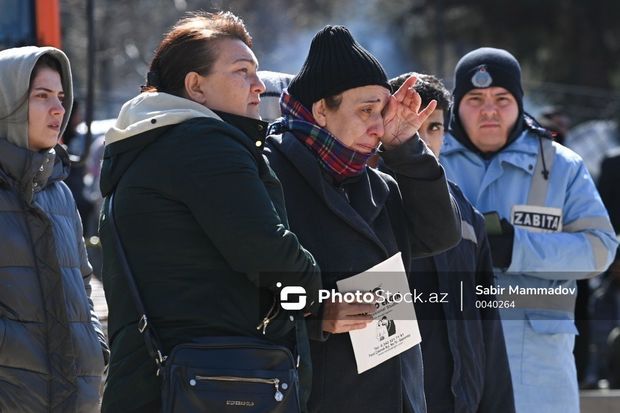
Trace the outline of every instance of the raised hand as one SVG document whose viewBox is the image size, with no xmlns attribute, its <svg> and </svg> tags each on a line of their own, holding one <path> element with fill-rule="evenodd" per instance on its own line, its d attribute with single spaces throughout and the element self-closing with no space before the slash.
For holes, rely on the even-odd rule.
<svg viewBox="0 0 620 413">
<path fill-rule="evenodd" d="M 414 136 L 422 124 L 435 109 L 437 105 L 437 101 L 433 100 L 424 108 L 420 112 L 421 98 L 414 88 L 417 78 L 411 75 L 396 92 L 390 96 L 388 103 L 383 110 L 384 128 L 384 134 L 380 141 L 387 150 L 402 144 Z"/>
</svg>

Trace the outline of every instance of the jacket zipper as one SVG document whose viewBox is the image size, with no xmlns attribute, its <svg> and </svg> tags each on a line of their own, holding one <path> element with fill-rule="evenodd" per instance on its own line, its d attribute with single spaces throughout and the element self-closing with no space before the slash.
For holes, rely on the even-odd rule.
<svg viewBox="0 0 620 413">
<path fill-rule="evenodd" d="M 189 381 L 190 386 L 196 386 L 198 381 L 211 381 L 234 382 L 257 383 L 266 384 L 270 384 L 274 385 L 275 390 L 274 399 L 279 402 L 283 400 L 284 396 L 279 390 L 280 384 L 280 380 L 277 378 L 271 378 L 267 379 L 263 378 L 246 377 L 232 376 L 200 376 L 198 375 Z M 283 388 L 285 388 L 284 383 L 283 384 Z"/>
<path fill-rule="evenodd" d="M 274 298 L 274 300 L 271 307 L 263 319 L 259 324 L 256 329 L 259 330 L 263 329 L 262 330 L 262 334 L 264 335 L 266 334 L 266 330 L 270 322 L 278 315 L 279 311 L 280 310 L 276 308 L 276 301 Z"/>
</svg>

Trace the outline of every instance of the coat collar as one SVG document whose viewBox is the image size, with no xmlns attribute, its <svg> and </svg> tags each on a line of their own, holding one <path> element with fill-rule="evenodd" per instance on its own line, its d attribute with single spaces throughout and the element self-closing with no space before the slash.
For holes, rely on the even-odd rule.
<svg viewBox="0 0 620 413">
<path fill-rule="evenodd" d="M 241 116 L 214 110 L 215 113 L 223 120 L 233 126 L 241 130 L 242 132 L 253 140 L 256 147 L 261 151 L 264 147 L 268 123 L 262 120 Z"/>
<path fill-rule="evenodd" d="M 70 163 L 66 152 L 59 144 L 47 151 L 36 152 L 18 146 L 9 142 L 5 139 L 0 139 L 0 181 L 7 185 L 16 187 L 28 204 L 32 201 L 34 193 L 38 192 L 45 188 L 48 184 L 65 179 L 69 173 Z"/>
<path fill-rule="evenodd" d="M 282 135 L 273 135 L 268 138 L 268 145 L 278 151 L 291 162 L 314 192 L 322 199 L 327 207 L 342 220 L 348 224 L 355 230 L 378 245 L 387 254 L 387 250 L 368 223 L 374 221 L 381 212 L 385 205 L 389 196 L 389 188 L 378 172 L 368 167 L 357 179 L 345 182 L 341 186 L 336 186 L 320 165 L 318 161 L 308 148 L 290 133 L 286 133 Z M 343 193 L 348 189 L 352 189 L 348 191 L 349 203 Z"/>
<path fill-rule="evenodd" d="M 500 165 L 505 163 L 510 164 L 522 170 L 531 175 L 534 170 L 536 159 L 539 149 L 539 137 L 525 129 L 521 135 L 514 140 L 511 144 L 500 151 L 492 158 L 486 161 L 477 153 L 473 152 L 450 134 L 447 134 L 441 152 L 441 157 L 449 157 L 455 155 L 460 155 L 464 156 L 476 165 L 483 166 L 487 163 Z"/>
</svg>

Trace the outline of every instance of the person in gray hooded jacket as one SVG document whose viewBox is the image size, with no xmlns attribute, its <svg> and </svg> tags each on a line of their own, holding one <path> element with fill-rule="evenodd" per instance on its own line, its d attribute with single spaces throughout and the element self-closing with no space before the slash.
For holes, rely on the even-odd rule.
<svg viewBox="0 0 620 413">
<path fill-rule="evenodd" d="M 88 261 L 82 236 L 82 228 L 75 202 L 68 188 L 62 181 L 69 173 L 69 158 L 57 141 L 67 124 L 72 102 L 72 89 L 70 65 L 65 53 L 55 48 L 31 46 L 0 51 L 0 178 L 0 412 L 98 412 L 101 379 L 108 350 L 105 338 L 89 297 L 92 269 Z"/>
</svg>

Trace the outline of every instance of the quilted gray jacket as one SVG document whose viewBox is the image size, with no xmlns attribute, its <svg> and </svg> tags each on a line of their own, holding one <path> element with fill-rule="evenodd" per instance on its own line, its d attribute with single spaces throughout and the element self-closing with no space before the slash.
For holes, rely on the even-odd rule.
<svg viewBox="0 0 620 413">
<path fill-rule="evenodd" d="M 89 298 L 91 269 L 86 257 L 80 220 L 70 191 L 61 180 L 69 170 L 66 155 L 59 146 L 48 153 L 31 152 L 0 138 L 0 412 L 89 412 L 98 410 L 99 390 L 104 364 L 105 339 Z"/>
</svg>

